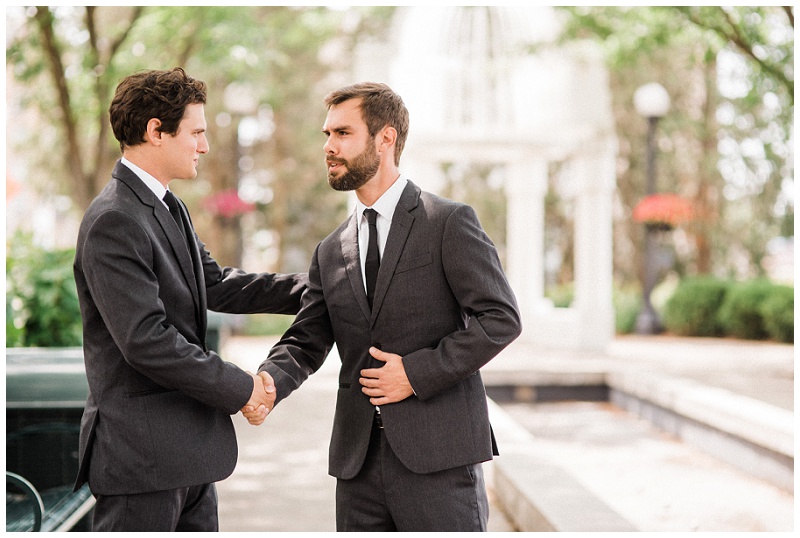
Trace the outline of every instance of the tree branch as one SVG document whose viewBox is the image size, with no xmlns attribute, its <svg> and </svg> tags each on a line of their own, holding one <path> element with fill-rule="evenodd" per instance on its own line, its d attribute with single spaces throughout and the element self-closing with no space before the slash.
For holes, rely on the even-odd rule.
<svg viewBox="0 0 800 538">
<path fill-rule="evenodd" d="M 87 192 L 82 157 L 78 141 L 77 128 L 73 113 L 69 89 L 66 82 L 60 48 L 56 40 L 53 25 L 53 16 L 48 7 L 40 6 L 36 8 L 35 18 L 42 36 L 44 51 L 57 94 L 58 102 L 61 113 L 61 122 L 66 134 L 67 148 L 65 155 L 66 164 L 70 173 L 70 179 L 75 189 L 76 199 L 85 209 L 91 200 L 91 194 Z"/>
<path fill-rule="evenodd" d="M 748 43 L 741 33 L 739 26 L 732 20 L 728 11 L 721 7 L 716 7 L 722 13 L 731 30 L 731 35 L 721 29 L 718 30 L 723 36 L 727 35 L 729 40 L 735 44 L 738 48 L 753 59 L 762 69 L 776 78 L 789 89 L 789 93 L 793 101 L 793 82 L 782 71 L 772 64 L 765 61 L 755 55 L 754 51 L 754 47 L 752 43 Z"/>
<path fill-rule="evenodd" d="M 793 81 L 788 78 L 781 70 L 771 63 L 766 62 L 755 55 L 753 48 L 753 44 L 748 42 L 742 35 L 739 28 L 731 18 L 729 13 L 724 9 L 720 7 L 712 8 L 720 11 L 728 26 L 728 29 L 723 28 L 718 25 L 704 21 L 695 15 L 691 8 L 683 8 L 679 7 L 675 8 L 686 17 L 689 21 L 697 26 L 711 31 L 717 34 L 725 40 L 732 43 L 747 56 L 751 58 L 765 72 L 776 79 L 781 84 L 786 87 L 793 103 L 794 88 Z"/>
<path fill-rule="evenodd" d="M 94 64 L 95 86 L 95 95 L 98 105 L 98 136 L 95 147 L 94 169 L 91 174 L 95 193 L 101 189 L 106 180 L 105 175 L 109 157 L 107 150 L 107 139 L 110 126 L 109 122 L 108 109 L 111 100 L 109 73 L 114 70 L 109 69 L 116 55 L 145 9 L 141 6 L 136 6 L 133 11 L 127 26 L 108 47 L 104 55 L 97 46 L 97 39 L 91 40 L 92 46 L 92 52 L 96 60 Z M 95 27 L 95 7 L 86 7 L 86 23 L 91 36 Z"/>
</svg>

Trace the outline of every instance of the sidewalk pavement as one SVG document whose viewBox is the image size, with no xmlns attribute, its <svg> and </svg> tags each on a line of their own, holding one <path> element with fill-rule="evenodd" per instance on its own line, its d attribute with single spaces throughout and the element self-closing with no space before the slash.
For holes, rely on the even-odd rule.
<svg viewBox="0 0 800 538">
<path fill-rule="evenodd" d="M 302 387 L 277 407 L 262 427 L 250 427 L 239 414 L 234 419 L 239 440 L 240 460 L 232 476 L 218 484 L 221 531 L 335 531 L 334 503 L 335 479 L 327 475 L 327 456 L 335 399 L 339 361 L 334 353 Z M 600 372 L 625 369 L 691 380 L 730 391 L 793 411 L 794 392 L 793 373 L 794 359 L 793 346 L 722 339 L 699 339 L 658 336 L 615 338 L 605 354 L 549 349 L 518 341 L 482 369 L 486 380 L 521 379 L 528 375 Z M 609 479 L 615 484 L 615 495 L 631 481 L 646 472 L 643 466 L 681 460 L 686 464 L 677 476 L 685 480 L 681 486 L 663 487 L 663 494 L 686 497 L 667 501 L 640 523 L 640 530 L 704 530 L 704 523 L 683 521 L 697 514 L 665 519 L 664 513 L 692 502 L 691 487 L 684 483 L 702 469 L 717 465 L 704 460 L 698 465 L 699 455 L 672 440 L 635 429 L 643 427 L 604 422 L 612 419 L 610 412 L 598 414 L 596 407 L 579 404 L 565 411 L 564 407 L 548 410 L 525 426 L 541 432 L 541 447 L 553 456 L 573 457 L 567 464 L 578 465 L 567 472 L 579 477 L 600 496 L 607 493 Z M 254 372 L 275 339 L 234 337 L 227 341 L 222 357 Z M 497 502 L 491 463 L 485 465 L 491 504 L 490 531 L 515 530 Z M 753 483 L 726 468 L 699 478 L 717 489 L 703 491 L 724 492 L 735 479 L 738 487 L 753 488 Z M 785 526 L 787 504 L 791 507 L 792 495 L 775 493 L 767 487 L 764 503 L 779 507 L 779 523 Z M 654 501 L 651 494 L 641 491 L 614 508 L 620 513 L 643 511 L 635 502 Z M 614 448 L 612 453 L 587 450 L 590 437 Z M 587 425 L 609 424 L 598 438 L 582 433 Z M 756 522 L 733 527 L 741 531 L 762 530 Z M 530 410 L 513 410 L 520 423 L 531 417 Z M 666 465 L 652 480 L 666 480 L 663 469 L 677 469 Z"/>
</svg>

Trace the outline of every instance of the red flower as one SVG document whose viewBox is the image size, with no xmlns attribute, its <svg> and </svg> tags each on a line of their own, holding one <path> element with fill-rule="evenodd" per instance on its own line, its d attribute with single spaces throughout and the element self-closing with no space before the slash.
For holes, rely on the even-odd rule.
<svg viewBox="0 0 800 538">
<path fill-rule="evenodd" d="M 676 194 L 672 193 L 660 193 L 646 196 L 635 207 L 633 211 L 633 219 L 637 222 L 653 225 L 673 227 L 691 220 L 693 216 L 693 211 L 691 202 Z"/>
<path fill-rule="evenodd" d="M 209 196 L 203 199 L 202 204 L 205 209 L 215 215 L 225 218 L 233 218 L 250 212 L 255 210 L 255 204 L 246 202 L 240 198 L 236 189 L 229 189 Z"/>
</svg>

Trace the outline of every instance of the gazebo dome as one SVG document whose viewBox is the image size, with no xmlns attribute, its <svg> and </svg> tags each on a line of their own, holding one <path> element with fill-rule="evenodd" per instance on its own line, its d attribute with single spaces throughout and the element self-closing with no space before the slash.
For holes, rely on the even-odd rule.
<svg viewBox="0 0 800 538">
<path fill-rule="evenodd" d="M 551 7 L 478 6 L 407 7 L 399 11 L 391 38 L 392 43 L 387 76 L 413 112 L 412 121 L 419 143 L 429 144 L 443 133 L 464 141 L 491 140 L 506 143 L 522 143 L 540 146 L 557 155 L 564 155 L 598 132 L 613 130 L 607 75 L 597 55 L 588 48 L 575 45 L 565 48 L 553 44 L 561 28 L 556 11 Z"/>
<path fill-rule="evenodd" d="M 506 133 L 515 129 L 519 95 L 518 66 L 531 58 L 529 50 L 533 45 L 551 41 L 559 30 L 554 11 L 547 7 L 522 8 L 509 6 L 438 6 L 410 8 L 404 11 L 397 21 L 394 41 L 397 45 L 397 57 L 392 78 L 403 86 L 398 90 L 411 101 L 427 110 L 414 121 L 422 129 L 442 127 L 473 130 L 485 137 L 487 129 Z M 534 85 L 527 81 L 528 89 Z"/>
</svg>

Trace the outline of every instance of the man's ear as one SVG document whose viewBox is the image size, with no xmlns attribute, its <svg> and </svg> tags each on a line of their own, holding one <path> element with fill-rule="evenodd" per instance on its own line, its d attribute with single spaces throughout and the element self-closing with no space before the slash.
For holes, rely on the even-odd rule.
<svg viewBox="0 0 800 538">
<path fill-rule="evenodd" d="M 390 150 L 393 152 L 394 145 L 397 137 L 397 130 L 390 126 L 385 126 L 382 130 L 376 137 L 378 142 L 378 146 L 377 150 L 380 152 Z"/>
<path fill-rule="evenodd" d="M 157 146 L 161 144 L 161 140 L 163 133 L 159 130 L 162 124 L 161 120 L 157 118 L 151 118 L 147 124 L 145 136 L 147 141 Z"/>
</svg>

